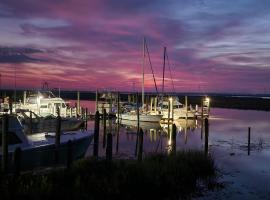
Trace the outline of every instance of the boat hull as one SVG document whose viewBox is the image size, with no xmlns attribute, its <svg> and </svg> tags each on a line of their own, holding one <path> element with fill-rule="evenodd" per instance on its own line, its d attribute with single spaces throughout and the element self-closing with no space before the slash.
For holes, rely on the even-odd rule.
<svg viewBox="0 0 270 200">
<path fill-rule="evenodd" d="M 144 114 L 140 114 L 139 116 L 139 120 L 145 122 L 160 122 L 161 118 L 162 120 L 162 115 L 158 115 Z M 137 116 L 136 114 L 132 114 L 126 113 L 128 114 L 121 114 L 120 117 L 123 121 L 124 120 L 137 121 Z"/>
<path fill-rule="evenodd" d="M 31 170 L 39 168 L 49 167 L 56 164 L 59 165 L 65 165 L 67 162 L 69 150 L 71 153 L 71 160 L 75 160 L 80 158 L 84 156 L 93 138 L 93 134 L 86 134 L 85 136 L 75 140 L 71 140 L 71 145 L 68 144 L 68 140 L 61 142 L 58 151 L 58 159 L 57 163 L 55 158 L 56 152 L 55 144 L 52 143 L 38 146 L 33 146 L 22 148 L 21 155 L 21 162 L 20 167 L 22 171 Z M 8 157 L 8 170 L 11 171 L 14 169 L 13 162 L 13 157 L 14 151 L 10 151 Z M 2 155 L 0 155 L 1 159 L 2 161 Z"/>
</svg>

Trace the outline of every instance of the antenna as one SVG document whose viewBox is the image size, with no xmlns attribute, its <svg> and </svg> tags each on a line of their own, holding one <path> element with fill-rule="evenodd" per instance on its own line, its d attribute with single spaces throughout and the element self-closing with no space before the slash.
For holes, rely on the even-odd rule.
<svg viewBox="0 0 270 200">
<path fill-rule="evenodd" d="M 16 88 L 16 84 L 17 86 L 16 79 L 16 65 L 14 65 L 14 102 L 16 102 L 16 91 L 17 93 Z"/>
</svg>

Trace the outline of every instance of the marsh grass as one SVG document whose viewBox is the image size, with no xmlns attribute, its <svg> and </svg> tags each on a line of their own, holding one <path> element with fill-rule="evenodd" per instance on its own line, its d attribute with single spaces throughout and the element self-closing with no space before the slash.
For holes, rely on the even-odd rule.
<svg viewBox="0 0 270 200">
<path fill-rule="evenodd" d="M 30 173 L 22 175 L 15 179 L 11 177 L 7 178 L 1 177 L 1 196 L 5 198 L 49 199 L 53 198 L 64 199 L 140 199 L 144 198 L 151 199 L 188 199 L 192 196 L 199 194 L 203 190 L 208 187 L 214 188 L 216 184 L 216 169 L 212 157 L 205 157 L 203 153 L 198 151 L 189 151 L 187 152 L 179 152 L 175 155 L 148 155 L 141 163 L 134 160 L 115 160 L 111 162 L 104 160 L 97 160 L 92 158 L 80 160 L 74 163 L 70 170 L 62 169 L 54 170 L 44 173 L 40 173 L 36 174 Z"/>
</svg>

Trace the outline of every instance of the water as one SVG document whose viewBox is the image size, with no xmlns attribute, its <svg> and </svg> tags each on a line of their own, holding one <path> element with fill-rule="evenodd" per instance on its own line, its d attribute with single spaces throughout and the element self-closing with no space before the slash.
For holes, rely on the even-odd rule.
<svg viewBox="0 0 270 200">
<path fill-rule="evenodd" d="M 218 168 L 223 176 L 220 180 L 225 185 L 225 189 L 215 192 L 211 192 L 201 199 L 270 199 L 270 192 L 268 183 L 270 183 L 270 135 L 269 131 L 270 127 L 269 122 L 270 116 L 270 112 L 245 110 L 227 109 L 212 108 L 209 120 L 209 152 L 213 157 Z M 134 158 L 136 142 L 136 134 L 137 128 L 127 124 L 121 124 L 119 132 L 117 130 L 117 126 L 113 120 L 107 126 L 107 131 L 111 125 L 111 131 L 113 135 L 113 158 Z M 195 149 L 204 150 L 204 138 L 201 134 L 201 121 L 191 120 L 181 120 L 176 122 L 177 128 L 177 150 L 186 149 L 184 150 Z M 167 125 L 153 124 L 142 124 L 144 131 L 144 154 L 148 154 L 158 152 L 168 152 L 170 149 L 170 135 L 168 132 Z M 103 126 L 101 122 L 99 143 L 99 154 L 104 157 L 106 148 L 103 148 Z M 89 109 L 93 114 L 95 107 L 95 102 L 87 101 L 81 101 L 81 105 Z M 249 157 L 247 152 L 248 132 L 248 127 L 251 127 L 251 151 Z M 93 151 L 92 146 L 90 146 L 87 152 L 86 156 L 91 156 Z M 88 121 L 88 128 L 93 129 L 94 121 Z M 117 149 L 117 142 L 118 144 L 118 152 Z"/>
</svg>

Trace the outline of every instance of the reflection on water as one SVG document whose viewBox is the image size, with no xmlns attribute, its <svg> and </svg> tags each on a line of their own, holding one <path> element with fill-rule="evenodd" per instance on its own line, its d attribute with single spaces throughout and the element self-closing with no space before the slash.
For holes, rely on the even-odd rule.
<svg viewBox="0 0 270 200">
<path fill-rule="evenodd" d="M 269 185 L 264 183 L 270 183 L 270 170 L 269 166 L 270 160 L 270 126 L 269 122 L 270 116 L 270 112 L 212 108 L 209 120 L 209 152 L 214 157 L 216 165 L 225 174 L 223 180 L 227 183 L 228 191 L 226 189 L 222 194 L 218 194 L 212 199 L 229 199 L 257 199 L 270 199 L 270 192 L 268 191 Z M 114 121 L 107 122 L 106 127 L 113 135 L 114 158 L 122 157 L 123 158 L 134 158 L 134 154 L 136 145 L 137 133 L 136 122 L 124 121 L 118 126 Z M 143 153 L 146 154 L 160 152 L 167 152 L 171 150 L 172 137 L 171 133 L 172 125 L 155 123 L 139 123 L 144 132 Z M 201 129 L 201 121 L 184 119 L 174 122 L 177 128 L 176 141 L 176 150 L 204 149 L 204 133 Z M 248 127 L 251 127 L 251 155 L 247 156 L 248 131 Z M 105 148 L 102 144 L 102 140 L 100 139 L 100 155 L 105 155 Z M 100 134 L 100 138 L 103 138 L 103 125 L 101 122 Z M 93 128 L 94 122 L 89 120 L 88 127 Z M 88 155 L 92 155 L 92 146 L 88 150 Z"/>
</svg>

